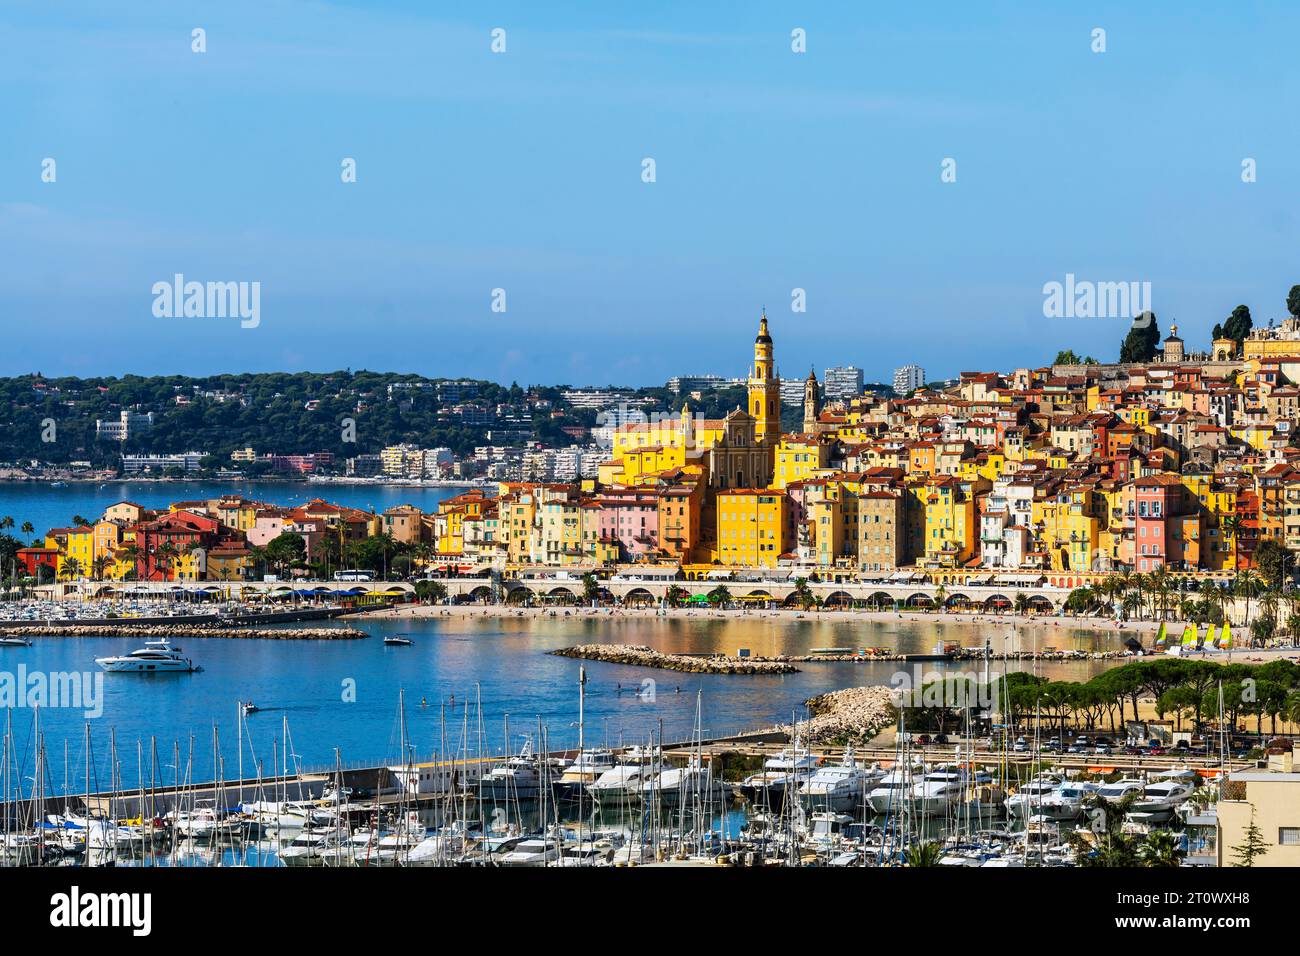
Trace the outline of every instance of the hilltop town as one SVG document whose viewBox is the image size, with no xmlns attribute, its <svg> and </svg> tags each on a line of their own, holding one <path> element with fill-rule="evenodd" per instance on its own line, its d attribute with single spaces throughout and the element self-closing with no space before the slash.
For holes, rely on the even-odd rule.
<svg viewBox="0 0 1300 956">
<path fill-rule="evenodd" d="M 15 552 L 28 574 L 40 577 L 163 580 L 246 580 L 275 571 L 305 575 L 350 566 L 391 574 L 504 572 L 552 568 L 580 574 L 631 565 L 699 580 L 760 572 L 847 583 L 918 574 L 935 583 L 979 583 L 1001 573 L 1069 589 L 1094 584 L 1113 571 L 1227 578 L 1257 566 L 1266 551 L 1274 578 L 1300 543 L 1300 449 L 1295 443 L 1300 387 L 1300 318 L 1231 338 L 1222 328 L 1206 352 L 1189 352 L 1174 326 L 1150 361 L 967 373 L 943 390 L 922 387 L 901 398 L 864 394 L 828 403 L 814 373 L 805 380 L 801 422 L 784 428 L 774 331 L 763 314 L 754 341 L 743 403 L 716 417 L 698 414 L 687 397 L 676 412 L 625 421 L 611 429 L 611 445 L 590 475 L 566 481 L 502 481 L 446 499 L 431 514 L 403 505 L 377 514 L 316 500 L 293 509 L 235 497 L 176 502 L 162 512 L 121 501 L 94 520 L 48 531 L 43 541 Z"/>
</svg>

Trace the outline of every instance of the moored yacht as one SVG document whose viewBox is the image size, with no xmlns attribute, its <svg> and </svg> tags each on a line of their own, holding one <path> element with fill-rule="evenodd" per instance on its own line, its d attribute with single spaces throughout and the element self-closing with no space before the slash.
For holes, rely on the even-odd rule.
<svg viewBox="0 0 1300 956">
<path fill-rule="evenodd" d="M 796 740 L 792 746 L 782 750 L 765 761 L 761 772 L 748 776 L 739 787 L 741 795 L 750 801 L 754 806 L 778 809 L 783 806 L 787 792 L 794 793 L 802 782 L 812 775 L 817 768 L 816 758 Z"/>
<path fill-rule="evenodd" d="M 1012 818 L 1026 818 L 1036 815 L 1043 799 L 1059 790 L 1062 780 L 1061 775 L 1044 773 L 1036 776 L 1027 782 L 1006 799 L 1006 811 Z"/>
<path fill-rule="evenodd" d="M 147 641 L 145 647 L 136 650 L 127 655 L 105 657 L 96 659 L 96 664 L 108 672 L 160 673 L 189 673 L 201 670 L 191 659 L 182 656 L 180 647 L 171 644 L 167 637 L 160 640 Z"/>
<path fill-rule="evenodd" d="M 497 800 L 534 800 L 539 796 L 541 784 L 538 759 L 534 751 L 532 740 L 528 738 L 519 754 L 510 758 L 503 764 L 495 767 L 482 776 L 479 784 L 482 797 Z"/>
<path fill-rule="evenodd" d="M 1182 779 L 1175 773 L 1171 772 L 1159 777 L 1144 788 L 1143 793 L 1130 807 L 1128 816 L 1130 820 L 1147 823 L 1162 823 L 1172 818 L 1176 809 L 1190 798 L 1195 789 L 1195 784 L 1189 780 Z"/>
<path fill-rule="evenodd" d="M 913 778 L 910 768 L 893 769 L 879 780 L 867 793 L 867 804 L 874 814 L 897 813 L 904 811 L 911 798 Z"/>
<path fill-rule="evenodd" d="M 1055 792 L 1043 797 L 1031 815 L 1039 816 L 1050 821 L 1073 821 L 1083 814 L 1085 801 L 1100 789 L 1099 785 L 1089 782 L 1069 781 L 1061 785 Z"/>
<path fill-rule="evenodd" d="M 949 768 L 941 768 L 925 774 L 913 787 L 912 796 L 912 805 L 916 811 L 923 815 L 943 815 L 963 798 L 966 785 L 966 774 L 960 770 Z"/>
<path fill-rule="evenodd" d="M 566 767 L 555 785 L 557 797 L 577 797 L 602 774 L 617 764 L 612 751 L 607 749 L 590 749 L 580 751 L 572 763 Z"/>
<path fill-rule="evenodd" d="M 841 812 L 861 805 L 868 790 L 884 777 L 884 772 L 877 767 L 865 768 L 859 766 L 851 748 L 847 748 L 840 763 L 819 768 L 802 782 L 797 790 L 804 809 Z"/>
</svg>

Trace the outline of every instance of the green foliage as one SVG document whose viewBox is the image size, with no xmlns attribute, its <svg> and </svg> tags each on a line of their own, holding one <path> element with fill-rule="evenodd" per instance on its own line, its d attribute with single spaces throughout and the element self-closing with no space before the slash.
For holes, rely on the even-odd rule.
<svg viewBox="0 0 1300 956">
<path fill-rule="evenodd" d="M 1067 349 L 1058 352 L 1053 364 L 1056 365 L 1096 365 L 1100 364 L 1096 359 L 1091 356 L 1087 356 L 1081 357 L 1071 349 Z"/>
<path fill-rule="evenodd" d="M 1119 358 L 1120 363 L 1139 363 L 1151 361 L 1160 349 L 1160 334 L 1155 314 L 1148 311 L 1136 317 L 1133 324 L 1121 346 Z"/>
<path fill-rule="evenodd" d="M 1286 302 L 1288 313 L 1293 317 L 1300 318 L 1300 285 L 1293 285 L 1290 290 L 1287 297 Z"/>
<path fill-rule="evenodd" d="M 1244 305 L 1238 305 L 1233 311 L 1222 327 L 1222 336 L 1234 339 L 1239 347 L 1250 332 L 1253 326 L 1253 322 L 1249 308 Z"/>
<path fill-rule="evenodd" d="M 302 454 L 331 451 L 339 460 L 404 442 L 467 453 L 483 441 L 486 426 L 466 426 L 450 412 L 454 401 L 439 401 L 434 380 L 417 375 L 348 370 L 331 372 L 221 374 L 210 376 L 44 377 L 38 374 L 0 380 L 0 461 L 89 459 L 97 468 L 117 465 L 120 453 L 175 453 L 197 449 L 209 453 L 211 466 L 230 466 L 230 452 L 252 446 L 258 453 Z M 564 425 L 595 425 L 595 411 L 568 408 L 560 387 L 525 389 L 476 380 L 473 400 L 489 409 L 508 404 L 540 442 L 568 445 L 573 439 L 560 430 Z M 95 419 L 116 419 L 122 410 L 153 411 L 154 426 L 125 443 L 95 439 Z M 40 441 L 45 417 L 57 422 L 59 441 L 55 446 Z M 643 389 L 635 394 L 668 409 L 668 394 L 661 389 Z M 348 417 L 356 422 L 356 442 L 344 442 L 341 422 Z M 389 390 L 390 384 L 421 383 L 425 388 Z M 260 464 L 247 467 L 250 476 L 267 469 Z M 565 414 L 553 419 L 553 407 Z"/>
<path fill-rule="evenodd" d="M 1233 858 L 1232 867 L 1247 868 L 1253 867 L 1256 860 L 1268 852 L 1269 845 L 1262 832 L 1255 821 L 1255 811 L 1252 805 L 1250 822 L 1246 830 L 1243 843 L 1231 848 Z"/>
</svg>

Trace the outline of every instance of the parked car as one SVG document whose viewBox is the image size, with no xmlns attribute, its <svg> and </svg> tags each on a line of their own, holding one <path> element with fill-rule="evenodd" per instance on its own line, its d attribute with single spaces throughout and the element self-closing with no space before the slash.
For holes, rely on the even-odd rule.
<svg viewBox="0 0 1300 956">
<path fill-rule="evenodd" d="M 1029 744 L 1025 737 L 1022 736 L 1017 738 L 1013 745 L 1013 751 L 1018 753 L 1023 752 L 1027 752 L 1029 749 Z"/>
</svg>

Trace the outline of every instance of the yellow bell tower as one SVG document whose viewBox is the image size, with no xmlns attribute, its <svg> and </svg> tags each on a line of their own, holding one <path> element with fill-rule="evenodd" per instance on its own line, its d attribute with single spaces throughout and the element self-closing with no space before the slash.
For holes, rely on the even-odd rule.
<svg viewBox="0 0 1300 956">
<path fill-rule="evenodd" d="M 775 373 L 772 339 L 770 335 L 764 309 L 761 317 L 758 335 L 755 340 L 753 368 L 748 382 L 749 412 L 755 420 L 755 438 L 758 443 L 774 443 L 780 438 L 780 382 Z"/>
</svg>

